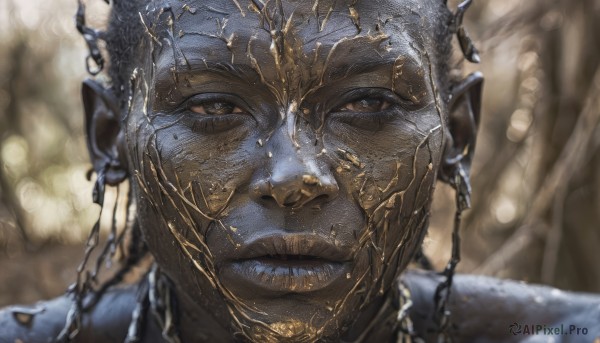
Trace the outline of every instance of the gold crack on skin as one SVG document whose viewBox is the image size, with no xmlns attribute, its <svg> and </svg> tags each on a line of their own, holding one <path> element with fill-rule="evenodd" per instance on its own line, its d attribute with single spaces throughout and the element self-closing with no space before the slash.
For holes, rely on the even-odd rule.
<svg viewBox="0 0 600 343">
<path fill-rule="evenodd" d="M 403 68 L 405 64 L 407 59 L 405 55 L 399 55 L 395 60 L 393 65 L 392 74 L 392 92 L 396 93 L 396 89 L 395 89 L 397 77 L 398 79 L 403 73 Z"/>
<path fill-rule="evenodd" d="M 342 301 L 337 303 L 337 305 L 340 309 L 344 306 L 347 301 L 347 298 Z M 360 285 L 360 282 L 357 282 L 353 288 L 353 292 L 357 290 L 357 289 Z M 237 322 L 237 318 L 236 315 L 231 312 L 234 310 L 230 309 L 230 313 L 232 313 L 232 318 L 233 317 Z M 243 326 L 238 320 L 238 323 L 239 327 L 243 327 Z M 365 278 L 361 278 L 360 281 L 361 281 Z M 265 323 L 260 322 L 263 324 Z M 365 275 L 366 277 L 366 274 Z"/>
<path fill-rule="evenodd" d="M 160 46 L 162 46 L 162 44 L 155 35 L 148 27 L 145 22 L 143 16 L 141 12 L 138 12 L 141 22 L 144 28 L 145 33 L 157 44 Z"/>
<path fill-rule="evenodd" d="M 151 125 L 151 120 L 148 115 L 148 109 L 149 103 L 148 105 L 149 91 L 149 87 L 146 80 L 145 75 L 143 72 L 141 76 L 142 77 L 144 88 L 144 92 L 143 103 L 142 112 L 148 123 L 149 124 Z"/>
<path fill-rule="evenodd" d="M 173 233 L 176 239 L 181 246 L 183 251 L 194 264 L 195 268 L 201 268 L 200 272 L 206 271 L 209 278 L 211 284 L 216 281 L 217 286 L 213 287 L 221 292 L 227 301 L 228 306 L 228 310 L 234 319 L 241 325 L 230 306 L 234 306 L 239 314 L 240 314 L 248 320 L 257 322 L 251 318 L 244 312 L 243 308 L 250 311 L 265 315 L 265 313 L 261 312 L 254 308 L 250 307 L 236 297 L 220 284 L 212 266 L 212 257 L 210 250 L 205 244 L 202 239 L 198 236 L 199 242 L 205 247 L 205 251 L 199 249 L 180 235 L 172 226 L 169 228 L 175 230 Z M 187 247 L 194 247 L 198 251 L 202 252 L 209 259 L 205 262 L 211 262 L 208 266 L 209 270 L 205 270 L 199 262 L 191 255 L 187 249 Z M 190 230 L 196 234 L 196 231 L 188 218 L 182 218 L 187 225 L 190 226 Z M 175 208 L 178 208 L 171 197 L 167 193 L 167 196 L 170 200 Z M 160 212 L 160 208 L 157 208 L 153 201 L 151 202 L 156 209 Z M 260 321 L 254 324 L 267 325 L 261 322 Z M 150 197 L 150 193 L 146 195 Z"/>
<path fill-rule="evenodd" d="M 403 200 L 404 193 L 410 188 L 415 180 L 416 176 L 416 162 L 420 148 L 427 143 L 431 135 L 443 126 L 439 125 L 434 128 L 430 130 L 428 134 L 423 138 L 415 150 L 415 154 L 413 158 L 413 163 L 412 178 L 407 187 L 400 191 L 392 193 L 391 195 L 383 200 L 382 203 L 374 212 L 376 212 L 383 208 L 384 204 L 385 203 L 394 197 L 401 196 L 401 200 Z"/>
<path fill-rule="evenodd" d="M 184 4 L 181 9 L 182 9 L 181 13 L 176 17 L 176 19 L 180 19 L 183 14 L 187 12 L 191 13 L 189 14 L 194 14 L 198 11 L 197 10 L 195 7 L 191 7 L 187 4 Z"/>
<path fill-rule="evenodd" d="M 225 297 L 228 311 L 240 329 L 242 327 L 242 332 L 245 337 L 250 337 L 244 330 L 244 326 L 239 320 L 236 314 L 241 315 L 242 317 L 256 325 L 269 329 L 266 323 L 254 319 L 249 316 L 246 311 L 254 312 L 263 315 L 268 315 L 249 306 L 243 302 L 228 290 L 220 284 L 212 266 L 212 256 L 209 249 L 198 235 L 190 218 L 192 218 L 184 205 L 183 209 L 187 213 L 187 217 L 182 217 L 183 221 L 195 235 L 200 243 L 204 245 L 206 250 L 202 253 L 209 259 L 205 262 L 210 262 L 208 266 L 208 275 L 213 277 L 208 281 L 212 283 L 216 281 L 217 286 L 212 288 L 217 289 Z M 196 247 L 184 238 L 178 233 L 174 236 L 178 241 L 183 251 L 191 260 L 196 268 L 203 268 L 201 264 L 188 252 L 187 247 L 195 247 L 197 251 L 202 251 Z M 168 193 L 167 189 L 159 182 L 159 187 L 175 208 L 178 208 L 173 199 Z M 154 202 L 151 202 L 158 211 L 161 212 Z M 156 174 L 156 169 L 151 162 L 151 171 L 153 167 Z M 154 177 L 158 182 L 157 173 Z M 147 196 L 151 199 L 149 192 Z M 223 225 L 221 221 L 216 222 Z M 142 187 L 147 191 L 147 187 Z M 150 158 L 149 161 L 153 162 Z"/>
<path fill-rule="evenodd" d="M 260 13 L 260 9 L 251 1 L 248 6 L 248 10 L 251 12 L 258 14 Z"/>
<path fill-rule="evenodd" d="M 135 175 L 141 188 L 149 199 L 152 199 L 151 194 L 152 194 L 145 185 L 144 179 L 139 171 L 138 172 L 137 170 Z M 207 254 L 211 254 L 209 250 L 205 251 L 198 248 L 194 246 L 198 251 L 203 252 Z M 198 236 L 199 242 L 201 244 L 203 244 L 203 240 Z M 151 202 L 152 206 L 156 208 L 157 207 L 155 203 Z M 202 246 L 206 248 L 204 249 L 208 249 L 208 247 L 204 245 Z M 166 222 L 168 227 L 170 223 Z M 195 232 L 195 230 L 192 231 Z"/>
<path fill-rule="evenodd" d="M 405 243 L 408 239 L 409 230 L 405 230 L 404 236 L 402 238 L 400 242 L 396 247 L 390 256 L 389 261 L 393 260 L 399 252 L 400 250 L 404 251 Z M 422 178 L 416 193 L 419 194 L 422 188 L 432 169 L 428 168 L 431 163 L 426 167 L 425 173 Z M 410 217 L 409 222 L 403 227 L 407 228 L 411 227 L 413 221 L 416 216 L 419 212 L 418 210 Z M 430 158 L 431 156 L 431 150 L 429 147 L 429 138 L 431 134 L 439 128 L 439 126 L 435 128 L 430 130 L 430 134 L 425 138 L 429 150 Z M 415 228 L 421 227 L 422 223 L 428 218 L 429 212 L 423 214 L 423 217 L 420 222 Z M 384 264 L 381 276 L 385 277 L 387 270 L 388 264 Z M 423 200 L 423 204 L 420 209 L 425 209 L 427 201 L 430 197 L 428 195 L 427 198 Z M 386 228 L 384 223 L 384 234 L 386 234 L 389 227 Z M 390 213 L 386 209 L 386 214 L 383 216 L 386 217 Z M 424 144 L 422 141 L 418 148 Z M 383 287 L 383 283 L 381 283 L 381 287 Z M 418 149 L 415 153 L 418 154 Z M 401 204 L 404 204 L 403 200 Z M 400 255 L 397 256 L 400 258 Z M 385 247 L 385 240 L 384 245 Z"/>
<path fill-rule="evenodd" d="M 212 213 L 214 212 L 211 206 L 206 198 L 206 196 L 203 190 L 203 188 L 201 182 L 199 182 L 197 183 L 200 190 L 200 192 L 202 196 L 202 198 L 206 206 L 209 211 L 209 215 L 210 213 L 212 218 Z"/>
<path fill-rule="evenodd" d="M 237 0 L 232 0 L 233 2 L 239 10 L 241 15 L 243 16 L 241 17 L 245 17 L 246 15 L 246 14 L 243 10 L 243 9 Z"/>
<path fill-rule="evenodd" d="M 428 62 L 430 84 L 434 93 L 434 100 L 436 109 L 438 113 L 438 116 L 440 120 L 440 122 L 445 123 L 442 113 L 443 113 L 441 108 L 440 105 L 441 100 L 440 99 L 439 92 L 435 83 L 433 79 L 433 73 L 431 61 L 430 57 L 427 51 L 425 51 L 425 56 Z M 445 131 L 445 127 L 442 127 L 443 138 L 444 138 L 446 133 Z"/>
<path fill-rule="evenodd" d="M 261 83 L 268 87 L 276 97 L 280 103 L 284 103 L 278 88 L 266 81 L 261 68 L 256 59 L 253 55 L 251 50 L 252 42 L 258 38 L 253 35 L 249 40 L 247 46 L 247 56 L 250 60 L 251 64 L 253 68 L 257 73 L 260 77 Z"/>
<path fill-rule="evenodd" d="M 288 34 L 290 32 L 292 25 L 292 20 L 295 12 L 292 12 L 286 21 L 286 23 L 283 28 L 282 32 L 284 36 Z"/>
<path fill-rule="evenodd" d="M 213 33 L 201 31 L 180 31 L 177 37 L 181 38 L 187 35 L 195 35 L 212 38 L 220 40 L 226 44 L 226 46 L 232 55 L 231 58 L 231 63 L 234 64 L 235 60 L 234 52 L 232 48 L 233 46 L 233 40 L 236 38 L 235 33 L 233 33 L 228 37 L 226 37 L 224 32 L 226 27 L 228 23 L 228 19 L 224 18 L 221 20 L 215 18 L 216 26 L 216 33 Z M 189 63 L 185 57 L 185 55 L 181 52 L 185 59 L 188 64 L 188 69 L 191 69 Z M 202 59 L 206 67 L 207 65 L 206 60 Z"/>
<path fill-rule="evenodd" d="M 360 161 L 357 156 L 347 151 L 340 148 L 338 148 L 337 151 L 343 158 L 352 163 L 355 167 L 359 168 L 363 168 L 364 166 Z"/>
<path fill-rule="evenodd" d="M 192 218 L 189 212 L 187 207 L 184 206 L 183 209 L 185 212 L 186 216 L 183 217 L 185 223 L 189 228 L 195 235 L 198 240 L 198 242 L 202 244 L 206 250 L 208 257 L 212 259 L 212 255 L 208 247 L 204 244 L 204 240 L 199 236 L 195 228 L 196 228 L 191 218 Z M 179 208 L 158 177 L 158 173 L 156 169 L 155 165 L 151 158 L 149 158 L 150 164 L 150 168 L 154 178 L 165 196 L 169 201 L 174 208 Z M 167 180 L 166 176 L 162 168 L 162 164 L 160 164 L 158 169 L 163 180 Z M 175 187 L 174 193 L 180 197 L 181 196 Z M 160 160 L 160 158 L 157 151 L 155 151 L 158 159 Z M 182 197 L 185 199 L 185 196 Z"/>
<path fill-rule="evenodd" d="M 416 177 L 416 159 L 420 148 L 424 143 L 428 141 L 429 137 L 437 128 L 430 130 L 430 132 L 418 146 L 417 146 L 413 160 L 413 177 L 408 185 L 404 190 L 394 193 L 375 210 L 379 213 L 382 209 L 382 205 L 388 205 L 392 200 L 393 202 L 390 206 L 386 206 L 386 208 L 394 209 L 395 208 L 394 204 L 397 197 L 400 197 L 401 203 L 401 207 L 398 209 L 399 213 L 404 202 L 403 197 L 405 193 L 412 185 Z M 367 230 L 363 233 L 359 241 L 359 246 L 363 247 L 368 242 L 370 242 L 376 253 L 381 250 L 374 240 L 373 234 L 378 226 L 379 220 L 375 222 L 373 220 L 373 216 L 368 216 Z M 382 279 L 376 278 L 372 281 L 376 283 L 384 279 L 385 275 L 386 266 L 381 266 L 377 263 L 378 273 L 374 275 L 381 275 Z M 404 237 L 402 238 L 400 244 L 396 247 L 402 247 L 408 236 L 408 230 L 405 230 Z M 411 218 L 407 224 L 402 227 L 406 228 L 409 227 L 414 216 L 411 216 Z M 368 293 L 369 296 L 375 288 L 374 286 Z M 390 258 L 391 259 L 397 253 L 395 250 Z M 386 211 L 384 218 L 389 215 L 389 211 Z M 382 291 L 381 287 L 379 291 Z M 426 176 L 428 173 L 427 169 Z"/>
<path fill-rule="evenodd" d="M 324 29 L 333 11 L 333 6 L 330 6 L 326 15 L 322 22 L 320 23 L 319 28 L 319 32 L 322 32 Z"/>
<path fill-rule="evenodd" d="M 394 258 L 403 244 L 398 244 L 395 249 L 390 256 L 390 259 Z M 412 223 L 414 216 L 411 216 L 406 226 L 408 227 Z M 424 218 L 421 221 L 425 220 L 428 216 L 428 213 L 430 212 L 428 212 L 424 214 Z M 400 241 L 402 242 L 404 242 L 406 241 L 408 237 L 403 237 L 404 238 Z M 408 235 L 408 231 L 406 231 L 405 234 L 406 236 Z M 428 173 L 427 172 L 423 179 L 424 180 Z M 418 228 L 420 224 L 416 226 Z M 426 206 L 424 205 L 423 205 L 422 208 Z M 428 198 L 426 200 L 430 198 L 428 196 Z"/>
<path fill-rule="evenodd" d="M 320 183 L 319 179 L 316 176 L 312 175 L 303 175 L 302 178 L 303 183 L 309 185 L 319 185 Z"/>
<path fill-rule="evenodd" d="M 360 188 L 358 197 L 360 206 L 368 213 L 375 205 L 375 203 L 379 203 L 380 198 L 380 194 L 379 190 L 376 186 L 376 184 L 372 177 L 367 177 L 369 178 L 365 178 Z"/>
<path fill-rule="evenodd" d="M 384 40 L 390 38 L 385 34 L 381 32 L 376 35 L 364 35 L 360 36 L 358 35 L 351 37 L 344 37 L 336 42 L 329 51 L 322 69 L 318 84 L 315 88 L 320 88 L 323 84 L 324 77 L 329 65 L 331 59 L 334 53 L 339 46 L 344 43 L 357 39 L 366 38 L 370 39 L 370 43 Z"/>
<path fill-rule="evenodd" d="M 212 287 L 215 288 L 217 287 L 212 275 L 207 271 L 205 269 L 193 256 L 189 251 L 188 248 L 192 248 L 199 253 L 205 253 L 194 245 L 181 236 L 181 234 L 177 230 L 172 223 L 168 222 L 167 225 L 171 233 L 176 239 L 180 246 L 181 246 L 182 250 L 192 262 L 198 271 L 210 282 Z"/>
<path fill-rule="evenodd" d="M 181 194 L 175 189 L 174 190 L 175 194 L 183 201 L 190 206 L 199 214 L 208 220 L 217 220 L 210 215 L 203 212 L 205 211 L 200 210 L 196 205 L 189 201 L 190 200 L 185 197 L 185 195 Z M 156 174 L 156 169 L 151 159 L 150 158 L 151 163 L 150 167 L 152 172 Z M 160 166 L 161 176 L 164 180 L 168 180 L 163 170 Z M 209 211 L 211 210 L 210 206 L 208 204 L 205 199 L 206 204 Z M 163 190 L 164 189 L 163 185 L 159 183 L 159 188 L 160 186 Z M 158 175 L 156 175 L 157 181 L 158 179 Z M 157 156 L 158 158 L 158 152 L 156 152 Z M 175 209 L 176 208 L 178 207 L 174 205 Z"/>
<path fill-rule="evenodd" d="M 297 141 L 296 133 L 297 121 L 299 119 L 297 115 L 297 103 L 294 99 L 289 106 L 286 114 L 280 119 L 285 120 L 287 115 L 287 132 L 293 144 L 296 149 L 300 149 L 300 145 Z"/>
<path fill-rule="evenodd" d="M 395 174 L 389 182 L 385 189 L 381 190 L 381 193 L 384 194 L 388 192 L 392 187 L 396 186 L 399 180 L 399 175 L 402 164 L 400 161 L 396 161 L 396 170 Z"/>
<path fill-rule="evenodd" d="M 359 13 L 357 11 L 353 6 L 350 6 L 349 9 L 350 17 L 352 21 L 352 23 L 356 26 L 357 30 L 357 35 L 360 34 L 362 29 L 361 29 Z"/>
<path fill-rule="evenodd" d="M 339 313 L 340 313 L 346 303 L 351 295 L 353 295 L 364 279 L 370 271 L 371 270 L 366 270 L 363 274 L 357 281 L 353 287 L 345 296 L 341 301 L 336 302 L 336 303 L 334 307 L 334 312 Z M 331 320 L 336 317 L 335 314 Z"/>
</svg>

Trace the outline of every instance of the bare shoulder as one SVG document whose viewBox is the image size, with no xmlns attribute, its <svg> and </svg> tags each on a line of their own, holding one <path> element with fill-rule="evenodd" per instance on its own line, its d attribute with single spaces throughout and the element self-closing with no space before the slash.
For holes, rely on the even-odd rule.
<svg viewBox="0 0 600 343">
<path fill-rule="evenodd" d="M 53 342 L 62 330 L 65 324 L 67 314 L 71 307 L 72 302 L 66 295 L 47 301 L 39 302 L 34 305 L 26 306 L 10 306 L 0 310 L 0 343 L 39 343 Z M 76 337 L 75 342 L 122 342 L 126 335 L 128 326 L 131 320 L 131 314 L 135 304 L 136 294 L 135 288 L 117 288 L 106 293 L 93 310 L 83 316 L 81 331 Z"/>
<path fill-rule="evenodd" d="M 548 341 L 557 342 L 595 342 L 600 339 L 600 295 L 562 291 L 548 286 L 533 285 L 522 282 L 472 275 L 459 275 L 455 276 L 449 304 L 451 315 L 449 333 L 458 341 L 481 342 L 503 342 L 508 341 L 519 342 L 523 341 L 528 342 Z M 413 305 L 410 314 L 417 332 L 432 339 L 435 328 L 432 318 L 434 310 L 433 298 L 437 285 L 442 279 L 438 274 L 430 272 L 410 271 L 401 276 L 401 281 L 409 288 Z"/>
</svg>

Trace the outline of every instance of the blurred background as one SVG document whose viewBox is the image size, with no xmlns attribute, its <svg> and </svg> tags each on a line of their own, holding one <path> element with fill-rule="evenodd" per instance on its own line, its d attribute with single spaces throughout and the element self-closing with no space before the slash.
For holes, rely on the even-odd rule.
<svg viewBox="0 0 600 343">
<path fill-rule="evenodd" d="M 600 292 L 600 0 L 489 0 L 477 1 L 467 13 L 466 26 L 481 52 L 481 65 L 460 64 L 465 73 L 480 69 L 486 76 L 484 105 L 476 155 L 472 171 L 473 207 L 465 216 L 462 225 L 462 259 L 458 271 L 547 284 L 574 291 Z M 84 60 L 87 53 L 82 38 L 75 30 L 73 16 L 76 10 L 76 0 L 0 0 L 0 305 L 31 302 L 60 295 L 75 278 L 75 268 L 83 256 L 84 242 L 99 213 L 99 208 L 91 202 L 92 184 L 85 178 L 90 166 L 83 136 L 80 83 L 86 76 Z M 448 186 L 438 184 L 429 234 L 425 243 L 425 252 L 440 270 L 449 258 L 455 194 Z M 102 0 L 88 0 L 87 20 L 90 26 L 102 28 L 107 9 Z M 103 227 L 104 236 L 110 228 Z M 458 2 L 450 1 L 453 9 Z"/>
</svg>

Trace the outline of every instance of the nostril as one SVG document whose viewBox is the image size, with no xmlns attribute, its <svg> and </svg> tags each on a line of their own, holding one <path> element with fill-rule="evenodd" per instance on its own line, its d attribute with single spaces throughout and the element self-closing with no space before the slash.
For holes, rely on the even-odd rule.
<svg viewBox="0 0 600 343">
<path fill-rule="evenodd" d="M 268 195 L 264 195 L 260 197 L 261 200 L 266 201 L 273 200 L 273 197 L 272 197 Z"/>
<path fill-rule="evenodd" d="M 326 194 L 322 194 L 312 199 L 312 202 L 318 203 L 323 202 L 327 202 L 330 198 L 330 196 Z"/>
<path fill-rule="evenodd" d="M 293 192 L 288 193 L 283 202 L 283 206 L 288 207 L 292 207 L 299 203 L 304 197 L 302 191 L 293 191 Z"/>
</svg>

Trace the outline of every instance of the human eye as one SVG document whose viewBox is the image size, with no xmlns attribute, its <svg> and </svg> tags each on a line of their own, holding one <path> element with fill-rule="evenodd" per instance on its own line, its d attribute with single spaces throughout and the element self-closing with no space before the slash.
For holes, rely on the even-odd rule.
<svg viewBox="0 0 600 343">
<path fill-rule="evenodd" d="M 201 94 L 188 99 L 185 104 L 184 109 L 188 114 L 192 122 L 191 128 L 193 132 L 202 133 L 219 133 L 233 129 L 247 122 L 248 119 L 252 118 L 247 110 L 245 105 L 242 100 L 234 96 L 218 94 Z"/>
<path fill-rule="evenodd" d="M 360 89 L 349 92 L 340 99 L 339 105 L 334 106 L 330 114 L 331 119 L 357 128 L 372 131 L 377 131 L 382 129 L 386 123 L 390 122 L 401 115 L 406 107 L 405 101 L 390 91 L 383 89 Z"/>
<path fill-rule="evenodd" d="M 245 112 L 239 107 L 232 103 L 225 101 L 207 101 L 199 104 L 190 106 L 190 111 L 198 114 L 207 115 L 218 115 L 237 114 L 244 114 Z"/>
<path fill-rule="evenodd" d="M 384 99 L 376 97 L 366 97 L 354 101 L 348 102 L 336 109 L 336 112 L 341 112 L 364 113 L 375 113 L 380 112 L 386 110 L 391 106 L 390 102 Z"/>
</svg>

